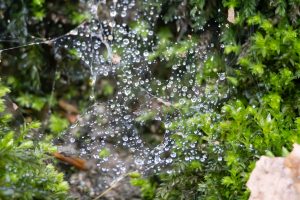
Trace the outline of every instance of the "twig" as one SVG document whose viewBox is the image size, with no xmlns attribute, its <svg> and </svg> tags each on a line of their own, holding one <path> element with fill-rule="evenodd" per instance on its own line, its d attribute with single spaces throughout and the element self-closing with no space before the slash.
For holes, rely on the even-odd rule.
<svg viewBox="0 0 300 200">
<path fill-rule="evenodd" d="M 107 189 L 100 194 L 100 195 L 93 199 L 93 200 L 97 200 L 104 196 L 104 195 L 110 191 L 117 186 L 119 182 L 125 178 L 130 174 L 134 172 L 129 172 L 123 175 L 116 181 Z"/>
</svg>

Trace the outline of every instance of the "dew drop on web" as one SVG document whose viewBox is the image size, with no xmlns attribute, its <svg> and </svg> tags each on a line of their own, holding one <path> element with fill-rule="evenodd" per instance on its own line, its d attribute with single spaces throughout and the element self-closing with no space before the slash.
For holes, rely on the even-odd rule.
<svg viewBox="0 0 300 200">
<path fill-rule="evenodd" d="M 90 96 L 91 105 L 87 107 L 76 124 L 71 126 L 63 135 L 61 148 L 71 148 L 84 158 L 93 160 L 102 177 L 108 176 L 116 178 L 131 171 L 138 171 L 142 174 L 156 173 L 162 171 L 171 173 L 169 166 L 175 162 L 180 162 L 180 157 L 187 161 L 198 160 L 203 163 L 207 158 L 206 153 L 201 152 L 197 143 L 187 144 L 175 142 L 174 138 L 187 138 L 184 127 L 172 128 L 172 122 L 184 120 L 196 113 L 203 112 L 210 112 L 211 105 L 215 105 L 226 93 L 218 90 L 219 85 L 224 83 L 226 73 L 219 73 L 218 80 L 214 82 L 214 87 L 206 87 L 199 80 L 203 74 L 203 64 L 206 60 L 215 58 L 208 56 L 209 48 L 214 48 L 214 43 L 200 47 L 195 44 L 190 44 L 174 57 L 173 52 L 175 48 L 167 45 L 159 55 L 155 54 L 161 42 L 155 26 L 159 14 L 153 5 L 149 7 L 146 1 L 139 2 L 146 8 L 140 13 L 135 6 L 136 1 L 115 1 L 106 3 L 89 1 L 87 5 L 92 17 L 65 35 L 53 41 L 53 45 L 58 55 L 63 50 L 73 51 L 74 55 L 81 62 L 82 68 L 87 70 L 89 78 Z M 114 88 L 109 98 L 99 101 L 97 95 L 100 89 L 96 86 L 102 81 L 113 82 Z M 98 15 L 98 3 L 109 10 L 107 18 Z M 189 105 L 189 111 L 177 108 Z M 184 154 L 179 156 L 178 149 L 183 150 Z M 129 20 L 136 25 L 134 28 L 130 25 Z M 202 135 L 201 131 L 195 133 L 195 135 Z M 218 161 L 222 161 L 223 157 L 218 157 Z M 204 95 L 207 101 L 202 101 Z"/>
</svg>

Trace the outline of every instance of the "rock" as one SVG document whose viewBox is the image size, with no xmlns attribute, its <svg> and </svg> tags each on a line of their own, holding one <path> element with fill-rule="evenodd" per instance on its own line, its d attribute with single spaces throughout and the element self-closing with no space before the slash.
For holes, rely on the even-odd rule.
<svg viewBox="0 0 300 200">
<path fill-rule="evenodd" d="M 300 182 L 299 178 L 300 172 L 300 145 L 295 144 L 293 150 L 290 155 L 285 158 L 283 157 L 276 157 L 274 158 L 263 156 L 257 161 L 255 169 L 252 172 L 250 178 L 247 183 L 247 187 L 250 189 L 251 193 L 250 200 L 281 200 L 283 199 L 296 200 L 300 199 Z"/>
</svg>

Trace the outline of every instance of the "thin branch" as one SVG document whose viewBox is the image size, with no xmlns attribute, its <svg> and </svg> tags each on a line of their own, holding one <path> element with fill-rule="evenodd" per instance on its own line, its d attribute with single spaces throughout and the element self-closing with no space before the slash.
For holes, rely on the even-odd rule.
<svg viewBox="0 0 300 200">
<path fill-rule="evenodd" d="M 121 181 L 125 178 L 130 174 L 134 172 L 129 172 L 125 174 L 120 177 L 107 189 L 100 194 L 100 195 L 93 199 L 93 200 L 97 200 L 99 199 L 109 192 L 119 184 L 120 182 Z"/>
</svg>

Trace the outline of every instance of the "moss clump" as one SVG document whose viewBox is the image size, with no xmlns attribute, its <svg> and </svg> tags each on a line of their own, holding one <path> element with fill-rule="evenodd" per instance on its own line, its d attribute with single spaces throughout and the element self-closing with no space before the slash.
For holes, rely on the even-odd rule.
<svg viewBox="0 0 300 200">
<path fill-rule="evenodd" d="M 47 164 L 51 159 L 50 154 L 57 149 L 48 143 L 39 141 L 38 143 L 30 138 L 34 138 L 40 126 L 40 122 L 33 122 L 26 124 L 20 126 L 17 130 L 13 130 L 9 123 L 15 120 L 7 107 L 7 99 L 4 99 L 5 95 L 10 91 L 0 82 L 0 199 L 66 199 L 67 197 L 69 187 L 67 182 L 64 181 L 62 173 L 58 173 L 51 164 Z"/>
</svg>

